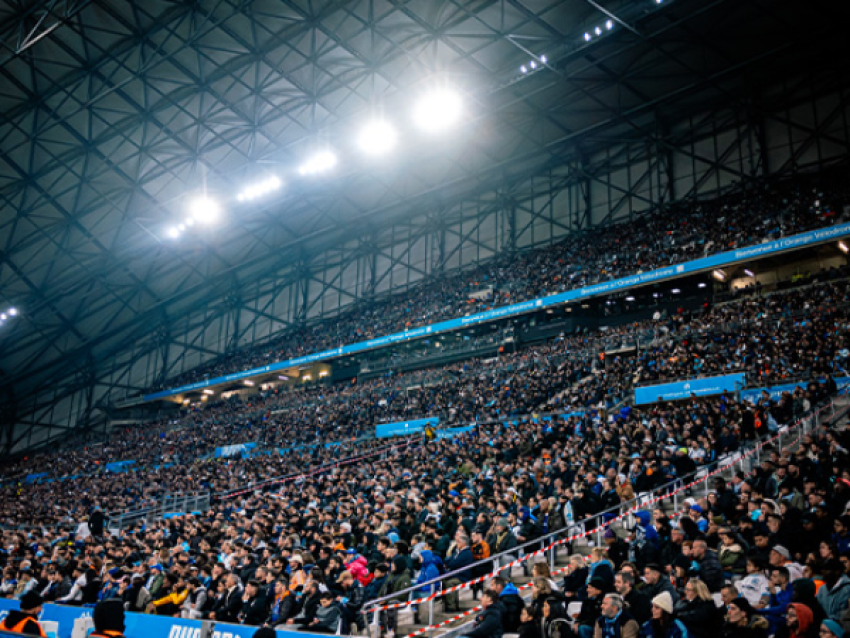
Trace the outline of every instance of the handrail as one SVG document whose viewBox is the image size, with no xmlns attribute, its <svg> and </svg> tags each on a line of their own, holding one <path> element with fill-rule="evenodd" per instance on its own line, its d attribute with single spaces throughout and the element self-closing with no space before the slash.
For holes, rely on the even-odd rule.
<svg viewBox="0 0 850 638">
<path fill-rule="evenodd" d="M 640 504 L 652 495 L 661 494 L 674 489 L 688 480 L 702 477 L 709 478 L 720 466 L 721 462 L 727 463 L 724 469 L 743 459 L 743 455 L 729 463 L 730 454 L 702 466 L 692 473 L 683 477 L 679 477 L 642 495 L 638 495 L 633 499 L 587 517 L 581 521 L 570 524 L 513 548 L 445 574 L 367 603 L 362 613 L 366 614 L 376 611 L 381 607 L 380 603 L 396 600 L 417 591 L 429 589 L 431 585 L 440 583 L 453 576 L 474 570 L 487 564 L 493 564 L 497 559 L 509 556 L 515 558 L 521 550 L 535 546 L 540 546 L 547 540 L 568 532 L 575 527 L 586 524 L 593 520 L 603 521 L 605 516 L 613 514 L 618 515 L 640 508 Z M 797 428 L 809 420 L 816 420 L 820 412 L 828 406 L 834 407 L 834 401 L 831 397 L 829 402 L 812 411 L 810 415 L 801 419 L 793 426 L 780 426 L 778 434 L 769 434 L 747 447 L 747 453 L 758 450 L 764 445 L 778 437 L 781 441 L 783 430 L 790 431 L 791 427 Z M 601 533 L 601 528 L 597 526 L 596 530 L 597 534 Z M 437 597 L 439 591 L 431 595 Z"/>
</svg>

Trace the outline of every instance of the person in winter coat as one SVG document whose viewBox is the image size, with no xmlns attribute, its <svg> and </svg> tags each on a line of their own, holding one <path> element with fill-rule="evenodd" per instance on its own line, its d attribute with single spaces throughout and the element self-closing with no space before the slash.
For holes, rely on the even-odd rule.
<svg viewBox="0 0 850 638">
<path fill-rule="evenodd" d="M 582 603 L 581 610 L 576 622 L 578 630 L 577 631 L 579 638 L 591 638 L 594 632 L 597 619 L 600 617 L 603 597 L 606 593 L 610 593 L 610 589 L 606 589 L 606 584 L 602 579 L 594 578 L 587 583 L 587 597 Z"/>
<path fill-rule="evenodd" d="M 666 591 L 652 598 L 652 618 L 641 627 L 640 638 L 688 638 L 688 633 L 684 624 L 675 617 L 672 596 Z"/>
<path fill-rule="evenodd" d="M 704 582 L 698 579 L 690 579 L 684 589 L 686 597 L 673 607 L 678 619 L 684 624 L 690 636 L 697 638 L 716 638 L 723 624 L 723 616 L 715 604 L 710 591 Z"/>
<path fill-rule="evenodd" d="M 739 596 L 730 602 L 722 633 L 722 638 L 767 638 L 769 625 L 768 621 L 763 617 L 757 614 L 755 610 L 745 598 Z"/>
<path fill-rule="evenodd" d="M 473 563 L 473 556 L 470 547 L 470 541 L 468 536 L 460 530 L 455 537 L 456 546 L 454 552 L 446 558 L 445 565 L 447 571 L 452 572 L 463 569 Z M 444 582 L 444 587 L 449 588 L 471 580 L 471 574 L 469 570 L 460 571 Z M 445 611 L 459 610 L 458 595 L 457 591 L 444 596 Z"/>
<path fill-rule="evenodd" d="M 543 601 L 541 609 L 541 617 L 540 624 L 542 638 L 567 638 L 572 635 L 572 631 L 568 628 L 567 619 L 567 615 L 562 602 L 558 599 L 551 597 Z"/>
<path fill-rule="evenodd" d="M 593 638 L 637 638 L 640 631 L 640 625 L 625 608 L 624 599 L 618 594 L 609 593 L 604 596 L 601 609 L 602 613 L 595 626 Z"/>
<path fill-rule="evenodd" d="M 817 632 L 826 616 L 824 612 L 816 598 L 816 586 L 813 580 L 804 578 L 793 581 L 792 586 L 792 602 L 804 605 L 809 608 L 813 615 L 812 625 L 813 627 L 812 631 Z"/>
<path fill-rule="evenodd" d="M 430 585 L 419 587 L 425 583 L 439 577 L 441 573 L 444 573 L 444 568 L 441 560 L 434 553 L 429 550 L 423 550 L 420 555 L 421 563 L 420 572 L 415 584 L 418 588 L 416 593 L 416 597 L 429 595 L 434 592 L 439 585 L 437 582 Z"/>
<path fill-rule="evenodd" d="M 817 594 L 817 599 L 826 615 L 826 617 L 834 621 L 839 622 L 850 601 L 850 580 L 843 572 L 842 563 L 836 559 L 830 559 L 823 564 L 821 572 L 824 582 Z"/>
<path fill-rule="evenodd" d="M 774 634 L 779 628 L 785 624 L 785 617 L 788 605 L 793 601 L 793 588 L 789 580 L 789 574 L 786 567 L 776 567 L 772 569 L 769 585 L 769 594 L 767 600 L 767 605 L 759 611 L 769 623 L 770 634 Z"/>
<path fill-rule="evenodd" d="M 207 601 L 207 590 L 201 585 L 200 580 L 196 577 L 190 577 L 187 581 L 189 594 L 183 602 L 181 609 L 181 618 L 202 619 Z"/>
<path fill-rule="evenodd" d="M 719 591 L 722 587 L 725 581 L 721 564 L 718 558 L 717 553 L 709 549 L 705 540 L 699 539 L 693 542 L 692 553 L 692 557 L 696 565 L 696 576 L 706 584 L 710 591 Z"/>
<path fill-rule="evenodd" d="M 395 556 L 392 561 L 390 569 L 390 573 L 381 589 L 378 593 L 379 598 L 394 594 L 410 588 L 411 586 L 411 576 L 406 566 L 407 564 L 403 556 Z M 384 623 L 388 630 L 394 631 L 397 625 L 398 609 L 390 609 L 385 611 Z"/>
<path fill-rule="evenodd" d="M 145 583 L 144 577 L 138 574 L 133 576 L 130 586 L 123 586 L 118 589 L 124 604 L 125 611 L 135 612 L 140 613 L 144 612 L 148 605 L 152 600 L 152 596 L 144 585 Z"/>
<path fill-rule="evenodd" d="M 725 575 L 739 575 L 745 573 L 745 551 L 743 547 L 728 529 L 721 529 L 719 533 L 721 544 L 719 552 L 719 560 Z"/>
<path fill-rule="evenodd" d="M 579 600 L 585 595 L 585 588 L 588 578 L 588 569 L 581 555 L 577 554 L 573 554 L 569 559 L 569 563 L 564 581 L 564 595 L 568 602 Z"/>
<path fill-rule="evenodd" d="M 637 565 L 638 569 L 642 569 L 648 564 L 658 561 L 659 543 L 659 539 L 657 531 L 651 523 L 651 513 L 647 511 L 641 510 L 636 513 L 635 516 L 637 522 L 633 530 L 633 534 L 634 538 L 630 545 L 629 560 Z"/>
<path fill-rule="evenodd" d="M 522 609 L 520 617 L 520 623 L 517 628 L 518 638 L 542 638 L 540 625 L 535 620 L 530 609 L 526 607 Z"/>
<path fill-rule="evenodd" d="M 502 622 L 503 628 L 506 633 L 516 633 L 521 621 L 521 613 L 525 608 L 525 604 L 516 587 L 511 583 L 502 577 L 496 577 L 491 580 L 489 584 L 489 589 L 498 595 L 498 602 L 502 609 Z"/>
<path fill-rule="evenodd" d="M 283 626 L 289 618 L 293 611 L 295 604 L 295 595 L 290 593 L 286 582 L 279 580 L 274 583 L 273 596 L 270 601 L 269 613 L 266 622 L 270 626 L 274 627 L 279 625 Z"/>
<path fill-rule="evenodd" d="M 602 591 L 610 591 L 614 589 L 614 570 L 612 565 L 606 556 L 605 549 L 596 547 L 592 549 L 590 558 L 592 562 L 589 564 L 588 582 L 595 578 L 602 580 L 605 584 Z"/>
<path fill-rule="evenodd" d="M 334 595 L 330 592 L 325 592 L 320 595 L 320 605 L 316 612 L 315 617 L 312 622 L 301 629 L 312 633 L 319 633 L 336 634 L 338 628 L 341 615 L 341 611 L 339 607 L 334 604 Z"/>
<path fill-rule="evenodd" d="M 369 573 L 367 565 L 367 561 L 365 557 L 358 555 L 356 549 L 349 549 L 346 553 L 345 563 L 344 561 L 345 570 L 350 572 L 356 580 L 365 585 L 368 581 Z"/>
<path fill-rule="evenodd" d="M 646 584 L 642 591 L 651 599 L 655 598 L 662 593 L 667 592 L 671 597 L 674 604 L 679 598 L 674 586 L 663 572 L 662 566 L 653 563 L 646 566 L 644 570 L 644 579 Z"/>
<path fill-rule="evenodd" d="M 633 618 L 637 621 L 639 626 L 643 624 L 651 618 L 651 603 L 649 598 L 643 592 L 639 591 L 635 588 L 635 579 L 632 571 L 621 571 L 615 577 L 615 587 L 618 594 L 622 597 L 625 604 L 625 608 Z"/>
<path fill-rule="evenodd" d="M 494 532 L 490 535 L 486 539 L 490 549 L 491 555 L 498 555 L 516 548 L 518 544 L 517 539 L 511 530 L 508 522 L 506 518 L 498 518 L 494 524 Z M 509 554 L 498 558 L 501 567 L 515 560 L 513 556 Z"/>
<path fill-rule="evenodd" d="M 482 612 L 477 616 L 471 629 L 464 634 L 469 638 L 502 638 L 503 631 L 502 620 L 502 608 L 497 602 L 499 597 L 493 590 L 486 590 L 482 596 Z"/>
<path fill-rule="evenodd" d="M 818 638 L 819 625 L 814 624 L 814 619 L 812 611 L 805 605 L 797 603 L 793 603 L 787 607 L 786 620 L 786 624 L 778 629 L 774 638 Z"/>
</svg>

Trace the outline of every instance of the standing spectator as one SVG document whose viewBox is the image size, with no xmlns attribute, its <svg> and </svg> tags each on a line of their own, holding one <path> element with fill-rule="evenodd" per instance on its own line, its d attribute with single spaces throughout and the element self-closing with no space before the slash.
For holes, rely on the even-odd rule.
<svg viewBox="0 0 850 638">
<path fill-rule="evenodd" d="M 455 540 L 456 546 L 454 552 L 446 558 L 445 565 L 448 572 L 453 572 L 458 570 L 462 570 L 473 563 L 473 558 L 471 550 L 469 546 L 469 539 L 464 532 L 458 531 L 455 536 Z M 444 583 L 444 587 L 449 588 L 471 580 L 471 576 L 469 570 L 461 571 L 450 578 Z M 444 598 L 445 611 L 460 611 L 458 591 L 447 594 Z"/>
<path fill-rule="evenodd" d="M 496 593 L 498 597 L 498 602 L 502 608 L 502 622 L 503 628 L 506 633 L 515 633 L 520 623 L 521 613 L 525 606 L 524 602 L 515 586 L 502 577 L 494 577 L 489 584 L 489 590 Z"/>
</svg>

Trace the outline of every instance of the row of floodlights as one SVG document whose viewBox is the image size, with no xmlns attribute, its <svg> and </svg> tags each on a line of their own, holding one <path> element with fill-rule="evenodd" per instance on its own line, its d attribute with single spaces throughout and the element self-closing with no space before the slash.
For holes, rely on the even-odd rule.
<svg viewBox="0 0 850 638">
<path fill-rule="evenodd" d="M 458 94 L 450 90 L 439 90 L 423 97 L 413 110 L 412 119 L 418 128 L 429 133 L 440 133 L 450 128 L 459 121 L 463 112 L 463 102 Z M 365 155 L 378 156 L 390 152 L 397 145 L 398 133 L 392 122 L 386 118 L 379 118 L 365 124 L 357 137 L 357 146 Z M 180 223 L 170 227 L 167 231 L 168 238 L 177 239 L 194 226 L 214 223 L 221 215 L 221 206 L 208 196 L 192 199 L 187 210 L 187 217 Z M 318 175 L 332 170 L 339 162 L 337 155 L 331 148 L 323 148 L 310 157 L 298 168 L 298 174 L 303 177 Z M 284 184 L 280 177 L 273 175 L 251 185 L 236 196 L 240 203 L 259 199 L 282 188 Z M 546 61 L 544 55 L 540 61 Z"/>
<path fill-rule="evenodd" d="M 13 307 L 7 310 L 0 313 L 0 325 L 6 324 L 6 321 L 19 315 L 19 311 Z"/>
</svg>

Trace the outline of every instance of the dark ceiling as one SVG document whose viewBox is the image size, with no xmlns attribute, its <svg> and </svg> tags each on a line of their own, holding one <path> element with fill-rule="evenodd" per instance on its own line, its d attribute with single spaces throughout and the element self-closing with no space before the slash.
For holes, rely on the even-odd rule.
<svg viewBox="0 0 850 638">
<path fill-rule="evenodd" d="M 511 183 L 623 139 L 653 138 L 658 116 L 672 121 L 730 103 L 760 104 L 783 78 L 842 59 L 846 19 L 840 5 L 761 0 L 611 0 L 345 1 L 221 0 L 208 2 L 97 0 L 26 2 L 0 0 L 0 308 L 16 305 L 24 315 L 0 331 L 0 370 L 21 395 L 90 361 L 112 356 L 161 325 L 190 312 L 201 299 L 217 298 L 297 259 L 301 253 L 335 246 L 369 224 L 384 224 Z M 408 114 L 417 95 L 438 85 L 451 85 L 465 97 L 465 121 L 458 131 L 437 140 L 410 128 Z M 181 243 L 167 240 L 164 229 L 181 216 L 189 197 L 205 189 L 226 203 L 223 223 Z M 374 113 L 382 113 L 402 125 L 400 148 L 391 161 L 366 161 L 351 148 L 358 127 Z M 297 177 L 296 168 L 310 152 L 325 145 L 338 149 L 341 163 L 330 176 L 308 179 Z M 281 176 L 286 185 L 277 197 L 239 205 L 233 196 L 244 184 L 270 172 Z M 548 61 L 539 71 L 523 76 L 520 66 L 545 53 Z M 586 43 L 583 35 L 610 18 L 614 29 Z"/>
</svg>

